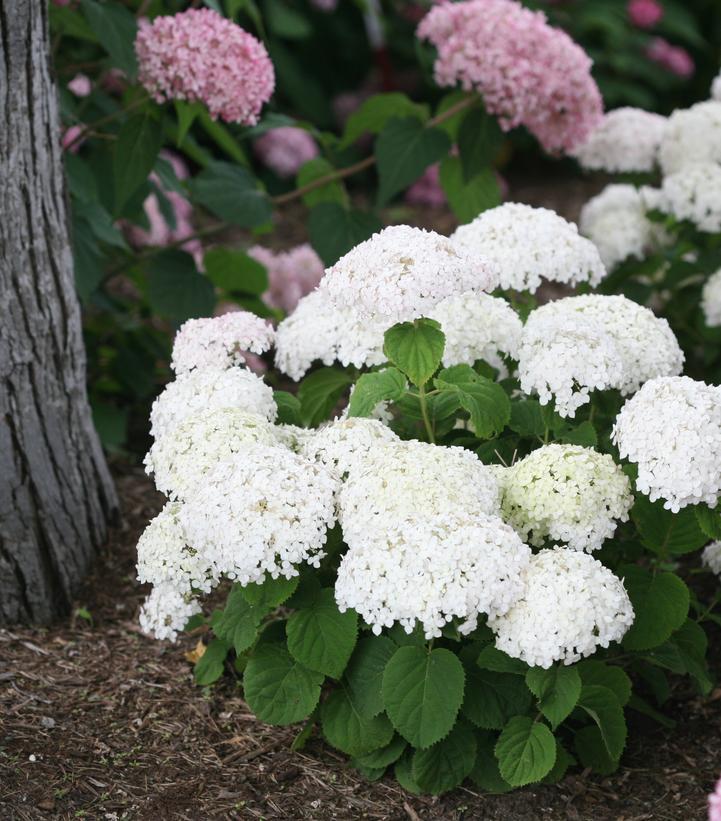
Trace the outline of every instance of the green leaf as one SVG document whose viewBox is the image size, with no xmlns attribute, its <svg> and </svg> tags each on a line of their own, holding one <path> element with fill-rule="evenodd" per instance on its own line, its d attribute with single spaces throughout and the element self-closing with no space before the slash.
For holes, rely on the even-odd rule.
<svg viewBox="0 0 721 821">
<path fill-rule="evenodd" d="M 244 151 L 235 137 L 219 120 L 214 120 L 210 115 L 207 109 L 203 106 L 199 112 L 198 121 L 201 127 L 220 149 L 239 165 L 248 167 L 249 163 Z"/>
<path fill-rule="evenodd" d="M 533 437 L 531 436 L 543 437 L 546 432 L 547 428 L 540 404 L 537 400 L 530 400 L 524 400 L 516 401 L 511 404 L 511 413 L 508 425 L 510 429 L 522 436 Z"/>
<path fill-rule="evenodd" d="M 459 365 L 442 371 L 434 381 L 435 387 L 442 391 L 456 394 L 462 407 L 470 414 L 470 419 L 476 434 L 480 438 L 490 439 L 499 434 L 510 419 L 511 403 L 503 388 L 497 383 L 485 377 L 480 376 L 468 365 Z"/>
<path fill-rule="evenodd" d="M 299 576 L 294 576 L 289 579 L 283 576 L 274 579 L 267 573 L 263 582 L 246 585 L 240 589 L 244 598 L 249 604 L 262 609 L 266 612 L 270 612 L 290 598 L 297 589 L 299 582 Z"/>
<path fill-rule="evenodd" d="M 249 603 L 244 596 L 244 592 L 240 585 L 234 585 L 230 592 L 223 613 L 213 625 L 214 631 L 218 637 L 234 647 L 236 653 L 240 654 L 252 646 L 257 638 L 259 626 L 267 611 L 263 608 Z"/>
<path fill-rule="evenodd" d="M 707 538 L 714 540 L 721 540 L 721 509 L 717 508 L 712 509 L 705 505 L 695 505 L 693 509 L 698 525 Z"/>
<path fill-rule="evenodd" d="M 574 747 L 582 766 L 587 767 L 602 775 L 611 775 L 618 767 L 619 760 L 611 757 L 606 748 L 599 728 L 593 724 L 577 730 L 574 737 Z"/>
<path fill-rule="evenodd" d="M 476 736 L 477 744 L 477 754 L 476 761 L 470 775 L 471 780 L 481 789 L 486 792 L 500 794 L 506 793 L 513 788 L 503 778 L 500 773 L 498 760 L 494 752 L 496 741 L 495 735 L 489 732 L 478 732 Z"/>
<path fill-rule="evenodd" d="M 583 685 L 578 704 L 593 720 L 600 731 L 602 740 L 610 758 L 614 760 L 619 759 L 625 746 L 627 731 L 623 710 L 614 693 L 609 689 L 601 685 Z"/>
<path fill-rule="evenodd" d="M 574 426 L 565 424 L 554 429 L 554 435 L 557 442 L 567 444 L 572 444 L 587 447 L 596 447 L 598 443 L 598 439 L 596 431 L 593 425 L 590 421 L 584 421 L 579 426 Z"/>
<path fill-rule="evenodd" d="M 286 725 L 298 722 L 308 717 L 316 707 L 320 696 L 320 689 L 324 678 L 322 674 L 309 670 L 293 659 L 284 647 L 277 643 L 267 643 L 257 647 L 246 667 L 243 680 L 245 700 L 258 719 L 269 724 Z"/>
<path fill-rule="evenodd" d="M 411 117 L 424 122 L 428 116 L 428 106 L 412 102 L 406 95 L 399 92 L 393 92 L 384 94 L 377 94 L 367 100 L 348 118 L 340 145 L 341 149 L 347 148 L 363 135 L 367 133 L 377 134 L 383 130 L 390 119 L 401 117 Z"/>
<path fill-rule="evenodd" d="M 634 566 L 623 567 L 624 582 L 635 612 L 635 621 L 622 640 L 623 647 L 629 650 L 646 650 L 656 647 L 666 641 L 674 631 L 680 627 L 687 617 L 690 598 L 688 589 L 682 580 L 673 573 L 663 572 L 653 576 L 641 568 Z"/>
<path fill-rule="evenodd" d="M 662 500 L 652 503 L 644 494 L 638 494 L 631 512 L 631 516 L 647 548 L 663 557 L 681 555 L 701 548 L 707 542 L 707 536 L 701 528 L 693 508 L 687 507 L 675 514 L 668 510 L 664 509 Z"/>
<path fill-rule="evenodd" d="M 308 232 L 311 244 L 326 266 L 331 266 L 355 246 L 382 229 L 382 224 L 376 216 L 354 209 L 346 209 L 336 202 L 323 202 L 312 208 L 308 220 Z"/>
<path fill-rule="evenodd" d="M 611 690 L 615 695 L 622 707 L 628 702 L 631 695 L 632 685 L 629 676 L 618 666 L 607 664 L 601 661 L 591 659 L 579 662 L 572 669 L 576 669 L 580 675 L 583 685 L 601 685 Z"/>
<path fill-rule="evenodd" d="M 487 645 L 480 653 L 477 659 L 476 663 L 480 668 L 498 672 L 511 673 L 517 675 L 525 676 L 530 668 L 526 663 L 521 660 L 513 658 L 497 648 L 493 645 Z"/>
<path fill-rule="evenodd" d="M 413 756 L 412 765 L 413 778 L 423 792 L 439 795 L 455 788 L 470 774 L 476 761 L 477 746 L 473 731 L 463 723 L 458 723 L 448 736 L 426 749 L 416 750 Z"/>
<path fill-rule="evenodd" d="M 203 109 L 203 104 L 199 102 L 190 103 L 184 100 L 176 99 L 174 105 L 178 121 L 178 127 L 176 141 L 178 147 L 182 146 L 184 139 L 193 123 Z"/>
<path fill-rule="evenodd" d="M 458 89 L 450 92 L 443 97 L 438 104 L 435 111 L 436 117 L 445 114 L 452 108 L 463 101 L 467 101 L 469 97 L 473 98 L 470 102 L 472 106 L 481 100 L 475 92 L 468 92 Z M 453 143 L 457 143 L 459 130 L 465 116 L 468 110 L 467 108 L 461 108 L 454 114 L 441 122 L 438 127 L 445 131 Z"/>
<path fill-rule="evenodd" d="M 255 177 L 245 169 L 229 163 L 221 162 L 212 162 L 190 182 L 190 191 L 194 200 L 207 208 L 218 217 L 228 222 L 247 228 L 252 228 L 268 223 L 272 215 L 270 201 L 264 192 L 257 189 Z"/>
<path fill-rule="evenodd" d="M 383 711 L 382 683 L 383 675 L 386 665 L 397 649 L 396 645 L 388 638 L 384 636 L 373 636 L 360 639 L 352 655 L 345 672 L 345 677 L 353 696 L 354 702 L 362 716 L 369 718 L 374 716 Z"/>
<path fill-rule="evenodd" d="M 448 136 L 441 129 L 425 127 L 415 116 L 389 120 L 376 140 L 375 150 L 379 179 L 378 201 L 380 205 L 384 205 L 396 194 L 404 189 L 421 176 L 427 167 L 438 161 L 447 154 L 451 146 Z"/>
<path fill-rule="evenodd" d="M 440 181 L 449 203 L 457 219 L 462 223 L 470 222 L 481 213 L 500 204 L 501 200 L 500 191 L 496 172 L 491 168 L 486 168 L 480 171 L 468 182 L 464 182 L 461 161 L 458 157 L 448 156 L 440 164 Z"/>
<path fill-rule="evenodd" d="M 341 613 L 336 605 L 333 588 L 328 588 L 323 590 L 309 607 L 297 611 L 290 616 L 287 624 L 288 648 L 291 655 L 309 669 L 316 670 L 336 679 L 340 677 L 346 666 L 356 644 L 358 628 L 358 617 L 356 611 L 350 610 Z"/>
<path fill-rule="evenodd" d="M 263 7 L 267 24 L 271 32 L 281 38 L 289 40 L 300 40 L 305 39 L 313 33 L 313 27 L 308 19 L 301 13 L 281 0 L 265 0 Z"/>
<path fill-rule="evenodd" d="M 543 783 L 550 784 L 558 783 L 565 775 L 569 767 L 575 763 L 575 758 L 569 753 L 566 750 L 560 742 L 556 738 L 556 761 L 552 769 L 543 779 Z"/>
<path fill-rule="evenodd" d="M 706 695 L 712 689 L 713 683 L 709 677 L 706 656 L 708 640 L 703 628 L 693 620 L 686 620 L 684 624 L 672 635 L 670 639 L 650 653 L 648 658 L 656 664 L 667 668 L 677 673 L 691 675 L 695 680 L 701 692 Z"/>
<path fill-rule="evenodd" d="M 405 750 L 407 746 L 407 742 L 399 735 L 395 735 L 391 742 L 385 746 L 363 756 L 358 759 L 358 763 L 364 767 L 373 768 L 384 768 L 398 760 Z M 354 702 L 357 707 L 357 701 L 354 696 Z"/>
<path fill-rule="evenodd" d="M 110 449 L 117 449 L 124 445 L 127 439 L 128 409 L 118 407 L 111 404 L 92 401 L 92 412 L 93 424 L 104 447 Z"/>
<path fill-rule="evenodd" d="M 394 768 L 395 778 L 403 789 L 414 795 L 420 795 L 422 791 L 418 785 L 414 782 L 412 771 L 412 759 L 414 754 L 409 750 L 397 761 Z"/>
<path fill-rule="evenodd" d="M 479 107 L 470 110 L 463 119 L 458 133 L 457 144 L 463 172 L 463 179 L 467 184 L 478 174 L 493 166 L 494 162 L 503 142 L 503 136 L 496 118 L 491 116 Z"/>
<path fill-rule="evenodd" d="M 298 398 L 301 404 L 301 418 L 308 427 L 316 427 L 320 422 L 325 421 L 341 397 L 352 383 L 352 378 L 343 371 L 327 367 L 318 369 L 303 379 L 298 388 Z"/>
<path fill-rule="evenodd" d="M 555 665 L 547 669 L 536 667 L 530 669 L 526 675 L 525 680 L 528 687 L 538 700 L 538 708 L 549 721 L 554 729 L 563 722 L 574 709 L 581 693 L 582 683 L 580 674 L 575 668 L 563 665 Z"/>
<path fill-rule="evenodd" d="M 463 699 L 465 677 L 462 664 L 456 655 L 446 649 L 438 648 L 428 652 L 423 647 L 405 646 L 398 649 L 387 664 L 383 675 L 382 693 L 385 709 L 397 731 L 416 748 L 426 748 L 445 737 L 453 726 Z"/>
<path fill-rule="evenodd" d="M 512 716 L 526 712 L 531 702 L 531 695 L 523 679 L 516 675 L 479 669 L 477 666 L 471 666 L 467 671 L 467 681 L 464 700 L 461 710 L 464 716 L 477 726 L 484 729 L 502 729 Z"/>
<path fill-rule="evenodd" d="M 429 319 L 418 319 L 413 322 L 398 323 L 384 333 L 384 352 L 390 361 L 406 374 L 415 385 L 423 387 L 440 365 L 445 345 L 445 338 L 437 321 Z"/>
<path fill-rule="evenodd" d="M 133 14 L 124 6 L 115 2 L 95 2 L 95 0 L 82 0 L 81 4 L 84 16 L 92 30 L 113 61 L 114 66 L 121 69 L 132 82 L 137 72 L 137 63 L 134 46 L 137 33 L 137 23 Z"/>
<path fill-rule="evenodd" d="M 495 748 L 495 755 L 498 760 L 501 777 L 513 787 L 519 787 L 530 783 L 539 781 L 549 773 L 555 764 L 557 751 L 554 737 L 546 725 L 538 722 L 527 716 L 517 716 L 510 719 L 501 734 Z"/>
<path fill-rule="evenodd" d="M 347 687 L 342 685 L 331 693 L 321 707 L 321 717 L 323 733 L 327 741 L 336 748 L 352 756 L 362 756 L 389 744 L 394 734 L 393 727 L 384 713 L 371 718 L 363 717 L 355 705 L 351 694 Z"/>
<path fill-rule="evenodd" d="M 310 208 L 324 202 L 333 202 L 345 207 L 348 202 L 348 197 L 342 182 L 336 180 L 314 189 L 301 197 L 305 205 Z M 296 179 L 296 186 L 300 188 L 332 173 L 336 170 L 325 158 L 317 157 L 303 164 L 298 173 Z"/>
<path fill-rule="evenodd" d="M 76 289 L 81 300 L 86 300 L 97 288 L 104 278 L 104 271 L 103 256 L 98 244 L 97 238 L 88 221 L 73 213 L 72 234 L 75 281 Z"/>
<path fill-rule="evenodd" d="M 167 250 L 149 257 L 142 265 L 149 275 L 148 286 L 148 297 L 153 311 L 162 316 L 181 322 L 189 318 L 211 316 L 215 303 L 215 294 L 211 282 L 197 271 L 193 258 L 190 254 L 176 250 Z"/>
<path fill-rule="evenodd" d="M 268 277 L 265 267 L 260 263 L 242 251 L 234 250 L 228 248 L 216 247 L 206 252 L 203 259 L 203 264 L 206 274 L 215 285 L 227 291 L 237 291 L 250 294 L 261 295 L 268 289 Z"/>
<path fill-rule="evenodd" d="M 204 653 L 194 665 L 194 679 L 197 684 L 204 686 L 212 684 L 222 675 L 225 660 L 230 646 L 224 641 L 220 639 L 214 639 L 207 646 Z"/>
<path fill-rule="evenodd" d="M 370 416 L 377 405 L 383 401 L 395 401 L 401 398 L 407 389 L 407 381 L 401 372 L 395 368 L 385 368 L 384 370 L 361 375 L 354 388 L 351 396 L 348 411 L 348 417 L 365 417 Z"/>
<path fill-rule="evenodd" d="M 157 121 L 148 114 L 139 114 L 128 119 L 121 128 L 114 148 L 113 163 L 113 173 L 115 197 L 115 211 L 118 215 L 124 206 L 141 185 L 145 183 L 154 166 L 162 145 L 163 133 Z"/>
<path fill-rule="evenodd" d="M 278 409 L 277 423 L 298 426 L 302 426 L 301 413 L 301 406 L 300 402 L 296 396 L 286 391 L 274 391 L 274 400 Z"/>
</svg>

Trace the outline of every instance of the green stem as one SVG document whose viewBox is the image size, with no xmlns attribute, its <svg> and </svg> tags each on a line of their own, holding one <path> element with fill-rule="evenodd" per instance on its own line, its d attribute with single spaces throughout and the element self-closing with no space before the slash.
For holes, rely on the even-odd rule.
<svg viewBox="0 0 721 821">
<path fill-rule="evenodd" d="M 424 386 L 419 386 L 419 391 L 418 395 L 421 412 L 428 437 L 430 443 L 435 444 L 435 435 L 428 412 L 427 397 Z"/>
</svg>

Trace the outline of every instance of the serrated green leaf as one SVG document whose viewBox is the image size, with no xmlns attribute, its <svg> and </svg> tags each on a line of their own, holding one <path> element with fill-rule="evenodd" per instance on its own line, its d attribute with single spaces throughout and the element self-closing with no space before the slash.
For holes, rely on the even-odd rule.
<svg viewBox="0 0 721 821">
<path fill-rule="evenodd" d="M 154 255 L 143 262 L 143 269 L 149 273 L 148 290 L 148 298 L 153 311 L 161 316 L 181 322 L 189 318 L 211 316 L 215 305 L 215 294 L 211 282 L 197 271 L 193 258 L 190 254 L 176 250 L 166 250 Z"/>
<path fill-rule="evenodd" d="M 503 430 L 510 418 L 511 410 L 511 403 L 506 393 L 498 383 L 477 374 L 468 366 L 459 365 L 443 370 L 434 381 L 435 387 L 441 391 L 457 395 L 461 405 L 469 414 L 477 437 L 488 439 L 493 438 Z"/>
<path fill-rule="evenodd" d="M 238 585 L 234 585 L 230 592 L 223 613 L 213 624 L 214 631 L 218 637 L 234 647 L 237 655 L 251 647 L 257 638 L 259 626 L 267 611 L 266 609 L 249 603 L 244 596 L 244 590 Z"/>
<path fill-rule="evenodd" d="M 201 112 L 204 105 L 200 102 L 191 103 L 185 100 L 175 99 L 174 104 L 178 121 L 178 125 L 176 141 L 177 146 L 181 146 L 190 128 L 195 120 Z"/>
<path fill-rule="evenodd" d="M 299 582 L 299 576 L 294 576 L 289 579 L 283 576 L 274 579 L 267 573 L 262 583 L 250 584 L 239 588 L 243 596 L 248 603 L 265 611 L 270 612 L 290 598 L 297 589 Z"/>
<path fill-rule="evenodd" d="M 535 667 L 530 669 L 526 675 L 525 680 L 528 687 L 538 700 L 538 708 L 549 721 L 554 729 L 563 722 L 575 707 L 581 694 L 582 682 L 578 671 L 573 667 L 558 664 L 546 669 Z"/>
<path fill-rule="evenodd" d="M 700 526 L 693 508 L 685 508 L 677 513 L 664 509 L 662 500 L 652 503 L 644 494 L 638 494 L 631 512 L 631 516 L 641 536 L 645 546 L 662 557 L 680 555 L 699 549 L 706 543 L 707 537 Z"/>
<path fill-rule="evenodd" d="M 354 701 L 361 715 L 370 718 L 383 711 L 382 683 L 383 673 L 388 662 L 397 649 L 396 645 L 388 638 L 384 636 L 373 636 L 360 639 L 357 644 L 346 669 L 345 676 L 353 696 Z"/>
<path fill-rule="evenodd" d="M 463 179 L 467 184 L 479 173 L 488 168 L 492 167 L 503 142 L 503 135 L 496 118 L 491 116 L 480 107 L 470 109 L 463 119 L 459 128 L 457 142 L 459 155 L 463 172 Z"/>
<path fill-rule="evenodd" d="M 352 378 L 343 371 L 335 368 L 325 367 L 317 370 L 305 377 L 299 385 L 297 396 L 301 405 L 301 418 L 306 426 L 315 427 L 327 418 L 341 397 L 352 383 Z"/>
<path fill-rule="evenodd" d="M 311 244 L 326 266 L 332 265 L 354 247 L 382 229 L 382 224 L 376 216 L 356 209 L 347 209 L 336 202 L 323 202 L 312 208 L 308 220 L 308 232 Z"/>
<path fill-rule="evenodd" d="M 203 258 L 203 264 L 206 274 L 215 285 L 225 290 L 261 295 L 268 289 L 269 284 L 267 271 L 263 265 L 245 253 L 241 251 L 220 247 L 215 247 L 206 252 Z"/>
<path fill-rule="evenodd" d="M 423 386 L 438 368 L 442 358 L 445 345 L 445 337 L 440 328 L 439 323 L 434 320 L 424 318 L 409 322 L 396 324 L 384 333 L 384 352 L 390 361 L 400 369 L 417 386 Z"/>
<path fill-rule="evenodd" d="M 407 746 L 407 742 L 399 735 L 395 735 L 395 737 L 385 746 L 358 758 L 358 764 L 372 769 L 385 768 L 398 760 L 405 750 Z"/>
<path fill-rule="evenodd" d="M 606 748 L 599 728 L 595 725 L 589 725 L 576 731 L 574 738 L 574 748 L 583 767 L 588 767 L 602 775 L 610 775 L 618 769 L 619 760 L 611 758 Z"/>
<path fill-rule="evenodd" d="M 429 115 L 427 106 L 413 102 L 406 95 L 399 92 L 392 92 L 383 94 L 377 94 L 368 99 L 348 118 L 340 145 L 341 149 L 347 148 L 363 135 L 367 133 L 375 134 L 379 133 L 390 119 L 408 116 L 413 117 L 420 121 L 425 121 Z"/>
<path fill-rule="evenodd" d="M 189 186 L 192 198 L 223 220 L 246 228 L 254 228 L 270 221 L 272 214 L 270 202 L 266 194 L 258 189 L 255 178 L 249 171 L 234 164 L 223 162 L 212 162 L 191 181 Z"/>
<path fill-rule="evenodd" d="M 302 427 L 301 406 L 300 402 L 296 396 L 286 391 L 274 391 L 273 394 L 278 411 L 277 420 L 277 424 L 285 424 Z"/>
<path fill-rule="evenodd" d="M 713 683 L 709 676 L 706 656 L 708 641 L 706 634 L 701 626 L 689 618 L 669 639 L 650 653 L 648 658 L 657 664 L 680 674 L 687 674 L 693 677 L 702 693 L 707 694 L 712 689 Z"/>
<path fill-rule="evenodd" d="M 499 205 L 501 201 L 500 190 L 495 170 L 489 167 L 480 171 L 469 181 L 465 182 L 460 158 L 453 156 L 449 156 L 442 160 L 440 167 L 440 179 L 442 188 L 453 211 L 460 223 L 466 223 L 470 222 L 483 212 Z"/>
<path fill-rule="evenodd" d="M 662 644 L 685 621 L 688 611 L 690 598 L 688 589 L 682 580 L 673 573 L 663 572 L 653 576 L 641 568 L 633 566 L 623 568 L 624 582 L 634 609 L 635 617 L 633 624 L 622 640 L 622 645 L 629 650 L 647 650 Z"/>
<path fill-rule="evenodd" d="M 495 748 L 495 755 L 498 760 L 501 777 L 512 786 L 517 787 L 542 780 L 552 769 L 556 760 L 556 741 L 547 726 L 527 716 L 517 716 L 510 719 L 500 735 Z"/>
<path fill-rule="evenodd" d="M 390 367 L 379 371 L 361 375 L 354 387 L 349 404 L 348 417 L 369 417 L 378 404 L 383 401 L 396 401 L 402 397 L 407 388 L 407 382 L 405 377 L 398 369 Z"/>
<path fill-rule="evenodd" d="M 597 433 L 593 425 L 590 421 L 584 421 L 580 425 L 574 426 L 565 424 L 554 429 L 554 436 L 557 442 L 565 444 L 571 444 L 586 447 L 596 447 L 598 443 L 598 438 Z"/>
<path fill-rule="evenodd" d="M 501 673 L 480 669 L 474 665 L 467 667 L 467 681 L 464 700 L 461 710 L 464 716 L 479 728 L 501 730 L 512 716 L 526 712 L 531 702 L 531 694 L 524 681 L 521 677 L 508 673 Z"/>
<path fill-rule="evenodd" d="M 584 685 L 582 689 L 578 704 L 593 720 L 599 729 L 604 744 L 610 758 L 615 760 L 619 759 L 625 746 L 627 732 L 623 709 L 619 703 L 613 691 L 601 685 Z"/>
<path fill-rule="evenodd" d="M 524 400 L 516 401 L 511 404 L 511 412 L 508 427 L 515 432 L 522 436 L 532 437 L 531 436 L 543 437 L 546 432 L 547 428 L 540 404 L 537 400 L 528 399 Z"/>
<path fill-rule="evenodd" d="M 388 121 L 376 141 L 375 152 L 379 178 L 378 201 L 379 205 L 384 205 L 396 194 L 404 189 L 420 177 L 426 168 L 446 156 L 452 145 L 446 133 L 439 129 L 427 127 L 415 117 L 394 118 Z"/>
<path fill-rule="evenodd" d="M 207 646 L 203 654 L 194 665 L 194 679 L 196 684 L 204 686 L 210 685 L 219 679 L 223 672 L 224 664 L 230 645 L 221 639 L 213 639 Z"/>
<path fill-rule="evenodd" d="M 302 198 L 305 205 L 310 208 L 324 202 L 331 202 L 339 204 L 345 208 L 348 203 L 348 196 L 342 183 L 337 180 L 327 183 L 304 194 Z M 301 188 L 308 184 L 332 174 L 336 170 L 325 158 L 317 157 L 303 164 L 298 173 L 296 179 L 296 188 Z"/>
<path fill-rule="evenodd" d="M 423 792 L 439 795 L 459 786 L 472 770 L 476 761 L 477 746 L 473 731 L 463 723 L 458 723 L 448 735 L 427 749 L 416 750 L 413 756 L 412 765 L 413 778 Z"/>
<path fill-rule="evenodd" d="M 511 673 L 516 675 L 525 676 L 529 669 L 528 665 L 520 659 L 512 658 L 502 651 L 498 649 L 493 645 L 487 645 L 480 653 L 477 659 L 476 663 L 480 668 L 505 673 Z"/>
<path fill-rule="evenodd" d="M 320 696 L 320 689 L 324 678 L 323 674 L 309 670 L 293 659 L 283 645 L 278 643 L 264 643 L 256 648 L 246 667 L 243 678 L 245 699 L 258 719 L 270 724 L 285 725 L 296 723 L 308 717 L 316 707 Z"/>
<path fill-rule="evenodd" d="M 350 610 L 341 613 L 336 604 L 333 588 L 323 589 L 309 607 L 297 611 L 290 616 L 287 623 L 288 650 L 294 658 L 306 667 L 337 679 L 343 672 L 356 644 L 358 629 L 358 617 L 356 611 Z"/>
<path fill-rule="evenodd" d="M 163 134 L 156 119 L 149 114 L 145 113 L 130 117 L 122 126 L 114 147 L 113 160 L 113 174 L 115 197 L 115 213 L 120 214 L 124 206 L 139 187 L 145 183 L 154 166 L 162 144 Z"/>
<path fill-rule="evenodd" d="M 480 731 L 476 734 L 477 748 L 477 755 L 475 764 L 469 776 L 478 787 L 486 792 L 500 794 L 508 792 L 514 788 L 500 775 L 499 764 L 494 752 L 497 739 L 495 735 L 489 732 Z"/>
<path fill-rule="evenodd" d="M 409 750 L 396 762 L 394 770 L 395 778 L 403 789 L 414 795 L 420 795 L 422 791 L 419 786 L 415 783 L 412 773 L 412 763 L 413 753 Z"/>
<path fill-rule="evenodd" d="M 93 32 L 99 41 L 110 56 L 115 66 L 123 71 L 132 82 L 137 72 L 137 62 L 134 45 L 137 33 L 137 23 L 133 14 L 121 4 L 114 2 L 95 2 L 95 0 L 82 0 L 81 4 L 84 16 Z"/>
<path fill-rule="evenodd" d="M 627 703 L 631 695 L 632 685 L 629 677 L 622 668 L 597 660 L 591 659 L 579 662 L 571 669 L 576 669 L 580 675 L 583 685 L 602 685 L 613 691 L 621 707 Z"/>
<path fill-rule="evenodd" d="M 569 767 L 576 762 L 575 758 L 566 750 L 560 742 L 556 738 L 556 761 L 550 772 L 542 779 L 542 783 L 553 784 L 558 783 L 565 775 Z"/>
<path fill-rule="evenodd" d="M 333 691 L 323 704 L 321 710 L 321 720 L 324 737 L 333 746 L 351 756 L 362 756 L 385 747 L 390 743 L 394 734 L 393 727 L 384 713 L 371 718 L 364 718 L 357 709 L 348 688 L 342 685 Z"/>
<path fill-rule="evenodd" d="M 463 699 L 465 674 L 460 660 L 450 651 L 439 647 L 428 652 L 423 647 L 405 646 L 398 649 L 385 667 L 382 683 L 382 693 L 385 709 L 398 732 L 416 748 L 425 749 L 447 735 L 454 723 Z"/>
<path fill-rule="evenodd" d="M 716 508 L 712 509 L 705 505 L 695 505 L 693 509 L 699 527 L 708 538 L 714 540 L 721 540 L 721 508 Z"/>
</svg>

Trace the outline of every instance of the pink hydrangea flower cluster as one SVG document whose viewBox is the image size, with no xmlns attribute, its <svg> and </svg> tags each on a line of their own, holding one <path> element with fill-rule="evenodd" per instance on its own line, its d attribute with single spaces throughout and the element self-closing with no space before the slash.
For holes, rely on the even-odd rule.
<svg viewBox="0 0 721 821">
<path fill-rule="evenodd" d="M 645 29 L 654 27 L 662 18 L 664 14 L 664 7 L 656 0 L 629 0 L 627 10 L 630 22 L 636 27 Z"/>
<path fill-rule="evenodd" d="M 418 37 L 429 40 L 437 47 L 438 55 L 434 68 L 436 82 L 442 86 L 460 85 L 464 90 L 475 90 L 482 94 L 487 111 L 498 116 L 501 125 L 506 131 L 522 124 L 531 131 L 547 151 L 555 153 L 567 151 L 584 140 L 601 119 L 603 108 L 600 92 L 590 73 L 592 62 L 583 50 L 564 32 L 548 25 L 544 13 L 527 10 L 514 0 L 467 0 L 463 2 L 440 4 L 430 10 L 417 29 Z"/>
<path fill-rule="evenodd" d="M 714 792 L 708 796 L 708 821 L 721 821 L 721 778 L 716 785 Z"/>
<path fill-rule="evenodd" d="M 318 156 L 319 150 L 314 138 L 305 129 L 289 126 L 285 126 L 269 130 L 254 142 L 254 151 L 262 163 L 282 178 L 294 177 L 303 164 Z"/>
<path fill-rule="evenodd" d="M 67 88 L 77 97 L 86 97 L 91 93 L 92 87 L 90 79 L 86 75 L 79 73 L 67 84 Z"/>
<path fill-rule="evenodd" d="M 681 47 L 674 46 L 663 38 L 654 38 L 648 46 L 646 50 L 646 56 L 652 61 L 657 63 L 672 73 L 682 78 L 687 78 L 692 76 L 695 70 L 695 65 L 693 59 L 685 49 Z"/>
<path fill-rule="evenodd" d="M 212 10 L 191 9 L 173 16 L 160 16 L 152 22 L 141 22 L 135 43 L 139 67 L 139 80 L 157 102 L 176 99 L 204 103 L 213 118 L 250 125 L 256 125 L 262 106 L 271 98 L 275 85 L 275 75 L 272 63 L 263 44 L 240 27 Z"/>
<path fill-rule="evenodd" d="M 263 295 L 263 300 L 269 307 L 282 310 L 288 314 L 294 311 L 300 299 L 315 289 L 323 276 L 324 268 L 322 261 L 310 245 L 302 244 L 286 252 L 276 253 L 262 246 L 252 246 L 247 253 L 266 268 L 269 280 L 269 288 Z"/>
</svg>

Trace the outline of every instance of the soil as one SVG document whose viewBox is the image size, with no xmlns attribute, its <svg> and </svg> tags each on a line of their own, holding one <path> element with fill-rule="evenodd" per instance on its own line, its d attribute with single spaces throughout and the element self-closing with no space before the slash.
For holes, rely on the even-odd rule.
<svg viewBox="0 0 721 821">
<path fill-rule="evenodd" d="M 114 534 L 81 592 L 73 616 L 52 628 L 0 630 L 0 819 L 23 821 L 27 819 L 240 819 L 405 819 L 409 821 L 472 819 L 531 821 L 538 819 L 591 819 L 595 821 L 692 820 L 706 818 L 706 796 L 721 771 L 721 688 L 704 700 L 682 686 L 674 696 L 668 711 L 679 725 L 672 731 L 632 718 L 631 742 L 618 773 L 606 778 L 576 771 L 556 786 L 531 787 L 503 796 L 486 796 L 465 787 L 441 798 L 419 798 L 403 792 L 389 776 L 372 784 L 361 779 L 346 760 L 314 736 L 301 753 L 288 749 L 298 729 L 269 727 L 256 721 L 243 701 L 238 684 L 229 674 L 216 687 L 203 689 L 194 685 L 187 656 L 199 639 L 189 635 L 173 645 L 148 639 L 139 632 L 136 615 L 146 589 L 135 581 L 134 546 L 148 519 L 161 508 L 162 499 L 139 469 L 116 465 L 116 478 L 124 509 L 124 526 Z"/>
</svg>

